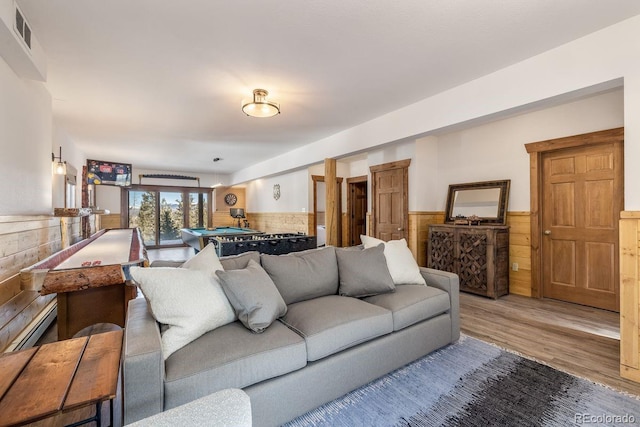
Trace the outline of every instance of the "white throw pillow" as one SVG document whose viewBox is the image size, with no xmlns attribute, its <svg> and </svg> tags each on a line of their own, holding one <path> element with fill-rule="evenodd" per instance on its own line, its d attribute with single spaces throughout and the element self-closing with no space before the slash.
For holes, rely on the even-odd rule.
<svg viewBox="0 0 640 427">
<path fill-rule="evenodd" d="M 224 269 L 216 253 L 214 245 L 210 243 L 205 246 L 205 248 L 200 251 L 193 257 L 187 260 L 181 267 L 191 269 L 191 270 L 208 271 L 215 277 L 215 271 Z"/>
<path fill-rule="evenodd" d="M 165 360 L 174 352 L 209 331 L 232 322 L 236 319 L 232 308 L 217 279 L 209 272 L 180 268 L 161 267 L 153 268 L 131 267 L 130 272 L 131 276 L 137 283 L 150 305 L 152 314 L 157 321 L 169 326 L 162 334 L 163 356 Z"/>
<path fill-rule="evenodd" d="M 410 250 L 405 239 L 397 240 L 392 240 L 387 242 L 370 236 L 360 235 L 361 239 L 365 249 L 377 246 L 382 242 L 384 245 L 384 253 L 389 271 L 395 285 L 408 284 L 417 284 L 426 285 L 426 282 L 420 271 L 419 267 Z"/>
<path fill-rule="evenodd" d="M 237 317 L 233 308 L 222 288 L 219 279 L 215 273 L 217 270 L 225 271 L 218 257 L 213 244 L 207 244 L 204 249 L 200 251 L 193 257 L 187 260 L 181 267 L 191 270 L 198 271 L 209 274 L 213 278 L 213 283 L 216 288 L 216 293 L 217 299 L 223 298 L 226 299 L 226 303 L 222 302 L 220 304 L 216 304 L 216 309 L 223 310 L 225 318 L 231 318 L 235 321 Z"/>
</svg>

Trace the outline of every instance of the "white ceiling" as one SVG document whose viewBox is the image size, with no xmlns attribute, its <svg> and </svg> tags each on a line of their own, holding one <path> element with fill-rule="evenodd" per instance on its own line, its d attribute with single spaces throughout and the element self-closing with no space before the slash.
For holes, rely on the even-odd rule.
<svg viewBox="0 0 640 427">
<path fill-rule="evenodd" d="M 352 0 L 134 0 L 17 0 L 48 57 L 47 87 L 53 98 L 54 121 L 89 158 L 133 163 L 137 168 L 206 173 L 229 173 L 333 134 L 560 45 L 640 13 L 640 1 L 634 0 Z M 281 103 L 282 115 L 267 119 L 249 118 L 240 111 L 242 98 L 250 98 L 253 88 L 267 88 L 271 98 Z M 224 159 L 214 164 L 213 157 Z"/>
</svg>

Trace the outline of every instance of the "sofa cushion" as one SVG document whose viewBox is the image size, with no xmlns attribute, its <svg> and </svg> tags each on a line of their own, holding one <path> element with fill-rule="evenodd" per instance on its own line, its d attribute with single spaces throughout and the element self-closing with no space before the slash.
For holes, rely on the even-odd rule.
<svg viewBox="0 0 640 427">
<path fill-rule="evenodd" d="M 385 248 L 384 253 L 389 270 L 394 281 L 395 285 L 406 284 L 417 284 L 426 285 L 425 279 L 421 275 L 419 267 L 404 238 L 399 240 L 392 240 L 387 242 L 370 236 L 360 235 L 361 239 L 365 248 L 373 247 L 383 243 Z"/>
<path fill-rule="evenodd" d="M 240 269 L 246 268 L 250 260 L 253 260 L 260 264 L 260 253 L 256 251 L 250 251 L 238 255 L 222 257 L 220 261 L 225 271 Z"/>
<path fill-rule="evenodd" d="M 398 285 L 394 294 L 386 294 L 373 296 L 363 299 L 367 302 L 382 307 L 391 311 L 393 315 L 393 322 L 394 332 L 419 322 L 436 316 L 446 312 L 450 309 L 450 301 L 448 293 L 437 288 L 421 285 Z"/>
<path fill-rule="evenodd" d="M 285 324 L 305 338 L 307 349 L 307 356 L 309 361 L 315 361 L 345 349 L 370 340 L 393 331 L 393 319 L 390 311 L 380 307 L 355 298 L 334 295 L 330 295 L 296 303 L 289 306 L 287 314 L 280 320 Z"/>
<path fill-rule="evenodd" d="M 206 332 L 234 321 L 235 317 L 234 311 L 216 278 L 208 272 L 179 268 L 162 267 L 154 268 L 130 267 L 130 274 L 139 286 L 150 305 L 152 314 L 157 321 L 168 326 L 162 333 L 162 341 L 163 355 L 165 359 L 177 350 L 200 336 Z"/>
<path fill-rule="evenodd" d="M 303 368 L 307 362 L 305 342 L 300 336 L 279 322 L 275 322 L 261 334 L 255 334 L 248 330 L 239 322 L 233 322 L 203 335 L 168 358 L 165 364 L 165 410 L 225 388 L 241 388 Z"/>
<path fill-rule="evenodd" d="M 339 288 L 338 293 L 344 296 L 359 297 L 363 297 L 395 291 L 395 286 L 392 278 L 389 272 L 384 254 L 384 245 L 379 245 L 368 249 L 360 250 L 337 248 L 336 252 L 339 274 Z"/>
<path fill-rule="evenodd" d="M 261 254 L 261 261 L 262 265 L 272 279 L 287 305 L 322 296 L 337 294 L 339 281 L 338 269 L 334 246 L 316 249 L 282 255 L 275 255 Z"/>
<path fill-rule="evenodd" d="M 287 311 L 287 307 L 270 277 L 256 261 L 250 260 L 247 268 L 228 271 L 217 270 L 216 273 L 221 282 L 223 289 L 235 311 L 238 318 L 245 326 L 254 332 L 260 333 L 272 324 L 274 320 L 284 315 Z"/>
</svg>

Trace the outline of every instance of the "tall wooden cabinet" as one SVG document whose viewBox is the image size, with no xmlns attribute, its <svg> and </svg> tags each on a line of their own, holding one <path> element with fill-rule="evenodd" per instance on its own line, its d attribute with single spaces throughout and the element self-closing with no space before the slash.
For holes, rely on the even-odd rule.
<svg viewBox="0 0 640 427">
<path fill-rule="evenodd" d="M 508 226 L 473 226 L 446 224 L 431 224 L 429 228 L 429 235 L 427 251 L 427 265 L 431 268 L 451 272 L 458 274 L 460 281 L 460 290 L 489 297 L 496 298 L 509 293 L 509 239 Z"/>
</svg>

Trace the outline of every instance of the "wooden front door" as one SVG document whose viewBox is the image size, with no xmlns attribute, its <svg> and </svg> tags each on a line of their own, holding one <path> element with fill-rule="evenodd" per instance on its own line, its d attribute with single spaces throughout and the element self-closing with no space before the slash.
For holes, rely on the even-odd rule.
<svg viewBox="0 0 640 427">
<path fill-rule="evenodd" d="M 360 235 L 366 235 L 366 216 L 368 204 L 367 176 L 351 178 L 347 178 L 348 192 L 348 205 L 347 210 L 348 220 L 349 238 L 348 245 L 353 246 L 361 243 Z"/>
<path fill-rule="evenodd" d="M 373 236 L 385 241 L 402 239 L 408 237 L 408 168 L 411 160 L 405 160 L 371 167 L 372 177 L 373 207 L 372 230 Z"/>
<path fill-rule="evenodd" d="M 599 144 L 583 146 L 542 153 L 541 211 L 542 283 L 542 296 L 619 312 L 619 267 L 618 234 L 619 215 L 623 208 L 623 161 L 622 141 Z"/>
</svg>

